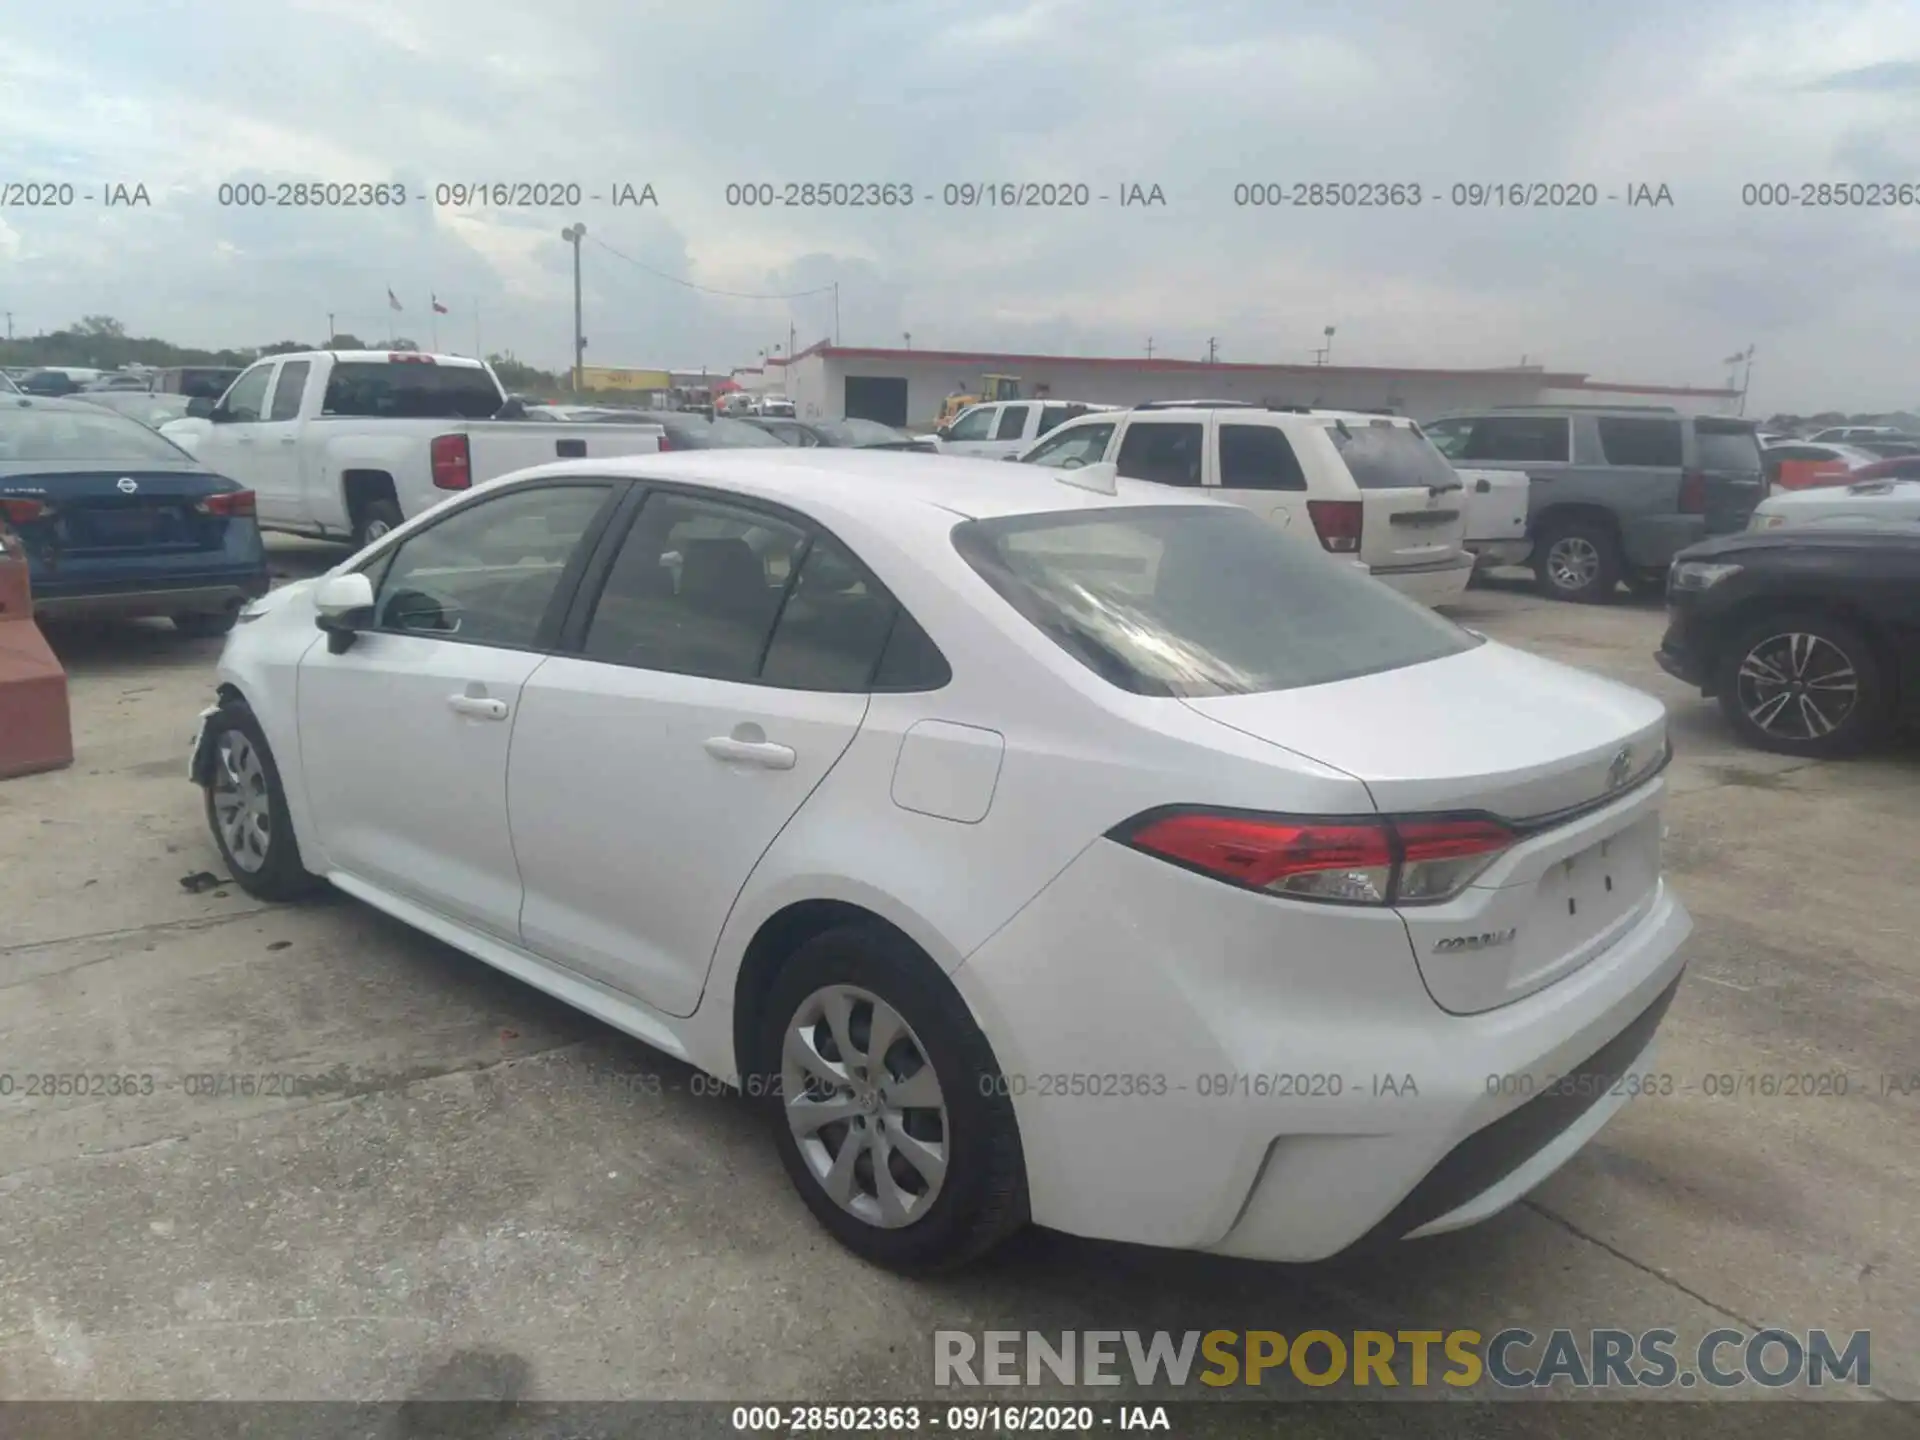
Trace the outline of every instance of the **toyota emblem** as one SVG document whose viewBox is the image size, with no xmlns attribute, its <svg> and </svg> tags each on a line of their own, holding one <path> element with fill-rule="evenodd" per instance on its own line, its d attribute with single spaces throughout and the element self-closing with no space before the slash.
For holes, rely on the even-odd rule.
<svg viewBox="0 0 1920 1440">
<path fill-rule="evenodd" d="M 121 477 L 117 482 L 117 489 L 123 493 L 131 495 L 137 491 L 139 483 L 131 477 Z"/>
<path fill-rule="evenodd" d="M 1633 752 L 1630 746 L 1621 748 L 1613 757 L 1609 765 L 1606 776 L 1606 786 L 1609 791 L 1617 790 L 1623 786 L 1629 777 L 1632 768 Z"/>
</svg>

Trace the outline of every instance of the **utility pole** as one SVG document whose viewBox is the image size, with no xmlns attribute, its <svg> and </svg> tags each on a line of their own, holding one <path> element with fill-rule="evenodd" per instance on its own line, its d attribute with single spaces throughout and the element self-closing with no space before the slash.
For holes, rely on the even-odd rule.
<svg viewBox="0 0 1920 1440">
<path fill-rule="evenodd" d="M 836 347 L 840 345 L 841 339 L 839 299 L 839 285 L 837 281 L 833 283 L 833 327 L 834 343 Z"/>
<path fill-rule="evenodd" d="M 1146 342 L 1146 357 L 1150 360 L 1153 356 L 1155 343 L 1153 337 L 1149 336 Z"/>
<path fill-rule="evenodd" d="M 572 388 L 576 396 L 582 392 L 583 384 L 584 353 L 587 343 L 582 331 L 581 242 L 586 232 L 583 223 L 576 223 L 561 231 L 561 238 L 573 246 L 574 314 L 574 350 L 572 370 Z"/>
<path fill-rule="evenodd" d="M 1208 347 L 1206 363 L 1211 364 L 1217 363 L 1217 339 L 1211 336 L 1208 341 Z"/>
<path fill-rule="evenodd" d="M 334 335 L 338 333 L 335 322 L 335 312 L 328 312 L 327 344 L 330 346 Z"/>
<path fill-rule="evenodd" d="M 6 315 L 7 339 L 10 343 L 14 340 L 13 317 L 13 313 L 7 310 Z"/>
</svg>

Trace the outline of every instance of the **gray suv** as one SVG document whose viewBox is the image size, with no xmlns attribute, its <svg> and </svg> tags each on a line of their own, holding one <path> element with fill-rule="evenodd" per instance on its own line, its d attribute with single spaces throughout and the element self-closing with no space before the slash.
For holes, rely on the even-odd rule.
<svg viewBox="0 0 1920 1440">
<path fill-rule="evenodd" d="M 1515 406 L 1451 415 L 1421 427 L 1458 469 L 1522 470 L 1531 478 L 1528 527 L 1538 588 L 1549 597 L 1592 603 L 1610 601 L 1622 580 L 1639 589 L 1659 589 L 1673 553 L 1706 537 L 1742 530 L 1767 489 L 1755 422 L 1729 417 L 1691 417 L 1669 407 Z"/>
</svg>

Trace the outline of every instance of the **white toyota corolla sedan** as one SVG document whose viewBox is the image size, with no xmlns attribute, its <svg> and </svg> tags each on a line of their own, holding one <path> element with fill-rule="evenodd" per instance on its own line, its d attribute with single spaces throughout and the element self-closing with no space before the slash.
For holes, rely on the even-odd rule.
<svg viewBox="0 0 1920 1440">
<path fill-rule="evenodd" d="M 1690 920 L 1661 877 L 1664 707 L 1637 691 L 1482 639 L 1235 507 L 1089 468 L 1076 472 L 832 450 L 751 450 L 561 463 L 497 480 L 421 515 L 329 573 L 255 601 L 229 639 L 190 760 L 217 844 L 239 885 L 269 900 L 330 884 L 766 1101 L 790 1177 L 821 1223 L 861 1256 L 910 1271 L 964 1262 L 1028 1220 L 1084 1236 L 1290 1261 L 1466 1225 L 1504 1208 L 1575 1154 L 1630 1095 L 1679 978 Z"/>
</svg>

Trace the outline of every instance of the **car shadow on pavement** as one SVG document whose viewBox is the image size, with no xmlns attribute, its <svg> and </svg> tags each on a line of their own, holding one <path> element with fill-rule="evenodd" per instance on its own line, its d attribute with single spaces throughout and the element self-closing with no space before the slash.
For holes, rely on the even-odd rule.
<svg viewBox="0 0 1920 1440">
<path fill-rule="evenodd" d="M 194 639 L 177 632 L 169 621 L 162 619 L 129 620 L 41 621 L 41 629 L 53 651 L 71 677 L 118 674 L 130 668 L 194 669 L 208 667 L 218 655 L 225 640 L 221 637 Z"/>
</svg>

